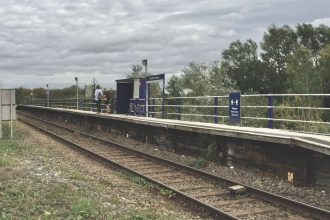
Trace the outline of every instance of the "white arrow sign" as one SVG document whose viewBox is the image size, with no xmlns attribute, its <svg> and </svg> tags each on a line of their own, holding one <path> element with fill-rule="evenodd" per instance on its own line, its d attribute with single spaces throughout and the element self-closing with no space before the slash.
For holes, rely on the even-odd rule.
<svg viewBox="0 0 330 220">
<path fill-rule="evenodd" d="M 236 104 L 234 105 L 238 105 L 239 102 L 237 98 L 235 101 L 232 99 L 231 100 L 231 105 Z"/>
</svg>

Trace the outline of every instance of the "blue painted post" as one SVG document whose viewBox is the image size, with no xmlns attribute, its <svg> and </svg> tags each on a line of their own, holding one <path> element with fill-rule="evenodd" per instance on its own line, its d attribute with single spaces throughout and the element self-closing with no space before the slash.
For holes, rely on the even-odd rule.
<svg viewBox="0 0 330 220">
<path fill-rule="evenodd" d="M 273 118 L 273 112 L 274 100 L 272 95 L 269 95 L 268 98 L 268 119 L 269 117 L 268 124 L 268 128 L 273 128 L 274 126 L 274 121 L 272 120 Z"/>
<path fill-rule="evenodd" d="M 214 123 L 218 124 L 218 117 L 217 117 L 219 113 L 218 110 L 218 97 L 215 97 L 214 100 Z"/>
<path fill-rule="evenodd" d="M 163 83 L 162 98 L 162 119 L 166 118 L 165 117 L 164 105 L 165 91 L 165 76 L 164 74 Z"/>
</svg>

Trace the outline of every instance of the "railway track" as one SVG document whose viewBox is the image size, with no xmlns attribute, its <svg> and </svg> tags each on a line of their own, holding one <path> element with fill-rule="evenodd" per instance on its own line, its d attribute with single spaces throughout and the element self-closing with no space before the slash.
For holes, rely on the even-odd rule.
<svg viewBox="0 0 330 220">
<path fill-rule="evenodd" d="M 104 163 L 110 164 L 135 174 L 174 192 L 184 198 L 213 213 L 220 219 L 290 219 L 294 220 L 307 219 L 330 219 L 330 212 L 322 209 L 292 200 L 270 193 L 214 175 L 189 167 L 164 159 L 141 152 L 132 149 L 97 137 L 84 132 L 79 131 L 23 113 L 18 111 L 18 119 L 29 125 L 41 130 L 54 137 L 74 147 L 78 150 Z M 241 193 L 234 193 L 228 187 L 237 186 L 243 187 L 246 191 Z"/>
</svg>

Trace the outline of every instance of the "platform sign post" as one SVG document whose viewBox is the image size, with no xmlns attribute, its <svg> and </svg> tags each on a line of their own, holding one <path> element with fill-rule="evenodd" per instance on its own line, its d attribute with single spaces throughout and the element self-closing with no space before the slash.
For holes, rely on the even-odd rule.
<svg viewBox="0 0 330 220">
<path fill-rule="evenodd" d="M 229 94 L 229 114 L 230 122 L 234 124 L 239 124 L 240 122 L 241 111 L 240 108 L 240 96 L 241 96 L 240 92 L 233 92 Z"/>
<path fill-rule="evenodd" d="M 164 105 L 165 89 L 165 74 L 157 74 L 159 75 L 155 75 L 147 76 L 146 79 L 146 83 L 148 84 L 153 81 L 157 81 L 162 80 L 163 84 L 162 93 L 162 118 L 164 118 Z M 149 92 L 147 88 L 146 91 L 146 109 L 149 109 L 148 108 L 148 101 L 147 101 L 149 97 Z M 149 111 L 147 110 L 148 112 L 146 112 L 146 116 L 148 117 L 149 116 Z"/>
</svg>

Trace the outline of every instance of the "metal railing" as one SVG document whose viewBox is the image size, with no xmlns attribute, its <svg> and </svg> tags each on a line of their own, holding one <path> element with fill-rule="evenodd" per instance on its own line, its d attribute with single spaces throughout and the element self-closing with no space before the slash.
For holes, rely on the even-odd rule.
<svg viewBox="0 0 330 220">
<path fill-rule="evenodd" d="M 63 99 L 49 99 L 49 105 L 47 99 L 34 99 L 29 102 L 27 102 L 27 104 L 39 106 L 51 107 L 60 108 L 73 109 L 77 109 L 77 99 L 75 98 L 65 98 Z M 96 112 L 97 108 L 95 102 L 93 98 L 82 98 L 78 100 L 78 110 L 91 111 Z M 100 106 L 102 107 L 101 110 L 103 112 L 107 112 L 107 109 L 104 103 Z"/>
<path fill-rule="evenodd" d="M 316 133 L 321 133 L 325 134 L 330 133 L 330 108 L 324 106 L 324 99 L 330 100 L 330 94 L 254 94 L 250 95 L 241 95 L 241 126 L 262 127 L 275 128 Z M 167 118 L 182 120 L 218 123 L 220 118 L 222 124 L 230 124 L 229 117 L 229 95 L 222 96 L 207 96 L 185 97 L 166 97 L 164 106 Z M 161 98 L 151 98 L 149 101 L 149 113 L 156 117 L 160 117 L 161 111 Z"/>
<path fill-rule="evenodd" d="M 252 94 L 250 95 L 241 95 L 241 121 L 240 126 L 263 127 L 327 134 L 330 134 L 330 108 L 324 105 L 325 101 L 330 102 L 330 94 Z M 213 123 L 230 124 L 229 115 L 229 95 L 221 96 L 207 96 L 185 97 L 165 97 L 164 110 L 165 118 L 172 119 Z M 145 100 L 132 99 L 129 108 L 128 114 L 138 115 L 140 116 L 145 115 L 146 110 L 149 117 L 161 118 L 162 114 L 162 98 L 150 98 L 148 101 L 148 110 L 145 106 Z M 65 99 L 49 99 L 49 107 L 76 109 L 77 100 L 73 98 Z M 80 110 L 91 111 L 96 111 L 96 106 L 92 98 L 80 98 L 78 106 Z M 47 106 L 47 99 L 35 99 L 29 104 L 43 106 Z M 106 112 L 106 107 L 102 104 L 102 112 Z M 115 108 L 115 101 L 112 107 Z"/>
</svg>

